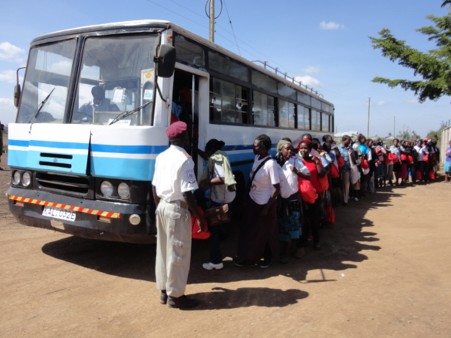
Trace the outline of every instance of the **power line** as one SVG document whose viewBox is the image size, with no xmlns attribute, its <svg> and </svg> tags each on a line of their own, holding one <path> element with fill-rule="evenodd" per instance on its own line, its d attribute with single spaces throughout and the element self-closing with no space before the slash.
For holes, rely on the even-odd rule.
<svg viewBox="0 0 451 338">
<path fill-rule="evenodd" d="M 247 42 L 238 38 L 231 23 L 230 15 L 228 15 L 230 26 L 231 24 L 232 33 L 219 22 L 217 24 L 218 28 L 223 28 L 217 30 L 216 34 L 221 37 L 222 40 L 236 46 L 238 54 L 244 57 L 241 53 L 245 52 L 249 56 L 245 57 L 250 60 L 255 59 L 263 59 L 274 65 L 274 62 L 263 52 L 258 50 Z M 205 23 L 201 23 L 200 20 L 192 19 L 195 17 L 200 19 L 205 18 L 200 14 L 174 0 L 170 3 L 177 5 L 182 11 L 177 11 L 172 8 L 162 5 L 159 1 L 151 0 L 146 0 L 148 3 L 158 7 L 168 12 L 177 17 L 179 17 L 194 24 L 198 27 L 205 29 Z M 228 14 L 227 6 L 224 4 L 224 0 L 221 0 L 221 7 L 223 4 Z M 181 12 L 190 14 L 190 16 L 183 15 Z M 233 39 L 228 38 L 232 34 Z"/>
<path fill-rule="evenodd" d="M 210 7 L 211 0 L 207 0 L 205 6 L 205 13 L 208 18 L 211 19 L 211 18 L 212 12 L 211 14 L 209 9 Z M 222 13 L 223 7 L 223 0 L 220 0 L 221 6 L 221 8 L 218 15 L 216 17 L 215 13 L 213 13 L 213 17 L 216 21 L 217 17 L 218 19 Z"/>
<path fill-rule="evenodd" d="M 160 4 L 158 2 L 150 0 L 145 0 L 148 2 L 167 11 L 167 12 L 171 13 L 176 16 L 180 17 L 195 24 L 200 27 L 205 28 L 205 25 L 200 23 L 199 22 L 192 19 L 191 17 L 182 15 L 180 13 Z M 184 9 L 189 11 L 197 16 L 202 17 L 202 16 L 186 7 L 183 6 L 175 2 L 173 3 L 177 4 L 180 7 Z"/>
<path fill-rule="evenodd" d="M 239 55 L 241 55 L 240 47 L 239 47 L 236 36 L 232 23 L 225 0 L 224 0 L 224 4 L 226 11 L 229 22 L 232 32 L 235 43 L 238 51 Z M 222 2 L 222 0 L 221 0 L 221 4 Z"/>
</svg>

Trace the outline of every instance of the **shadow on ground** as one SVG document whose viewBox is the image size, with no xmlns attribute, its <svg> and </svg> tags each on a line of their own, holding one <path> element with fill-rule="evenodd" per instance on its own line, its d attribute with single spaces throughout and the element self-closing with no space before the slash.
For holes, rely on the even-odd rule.
<svg viewBox="0 0 451 338">
<path fill-rule="evenodd" d="M 313 270 L 334 270 L 339 271 L 358 267 L 357 264 L 369 258 L 364 253 L 369 250 L 377 251 L 382 249 L 377 244 L 379 240 L 375 226 L 365 215 L 369 209 L 381 208 L 390 206 L 392 198 L 403 196 L 401 187 L 394 189 L 386 188 L 364 198 L 358 202 L 351 202 L 345 207 L 336 207 L 336 217 L 337 221 L 335 225 L 324 227 L 321 231 L 322 248 L 320 251 L 308 250 L 304 257 L 300 259 L 293 259 L 286 264 L 275 263 L 269 269 L 262 269 L 257 267 L 239 268 L 234 266 L 231 259 L 236 254 L 237 232 L 238 224 L 227 229 L 227 236 L 222 243 L 222 247 L 225 258 L 223 270 L 209 272 L 202 269 L 202 263 L 208 259 L 208 241 L 198 240 L 193 241 L 192 259 L 189 283 L 215 283 L 219 284 L 242 280 L 266 279 L 275 276 L 282 275 L 297 281 L 311 282 L 334 282 L 325 278 L 323 274 L 319 279 L 305 281 L 308 271 Z M 155 281 L 154 267 L 155 255 L 155 245 L 141 245 L 107 242 L 72 237 L 68 237 L 63 239 L 45 244 L 41 249 L 44 253 L 55 258 L 105 273 L 121 277 Z M 222 293 L 229 293 L 233 292 L 222 290 L 220 294 L 216 292 L 211 296 L 221 298 Z M 281 290 L 272 290 L 273 294 L 277 295 Z M 236 289 L 233 293 L 240 294 Z M 256 292 L 260 292 L 257 287 Z"/>
</svg>

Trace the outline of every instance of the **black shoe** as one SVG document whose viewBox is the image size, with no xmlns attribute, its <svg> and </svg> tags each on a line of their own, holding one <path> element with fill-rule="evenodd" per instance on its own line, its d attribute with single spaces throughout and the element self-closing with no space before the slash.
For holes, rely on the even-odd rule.
<svg viewBox="0 0 451 338">
<path fill-rule="evenodd" d="M 242 260 L 237 257 L 236 256 L 233 260 L 233 264 L 237 267 L 243 267 L 252 266 L 253 264 L 249 262 Z"/>
<path fill-rule="evenodd" d="M 263 269 L 269 268 L 271 264 L 271 261 L 267 259 L 263 259 L 265 260 L 260 261 L 258 264 L 259 267 Z"/>
<path fill-rule="evenodd" d="M 199 305 L 199 302 L 194 299 L 188 297 L 184 295 L 180 297 L 173 297 L 169 296 L 167 300 L 167 303 L 168 307 L 172 308 L 185 309 L 190 309 L 195 307 Z"/>
<path fill-rule="evenodd" d="M 160 294 L 160 304 L 166 304 L 168 299 L 168 294 L 167 296 L 166 290 L 162 290 Z"/>
</svg>

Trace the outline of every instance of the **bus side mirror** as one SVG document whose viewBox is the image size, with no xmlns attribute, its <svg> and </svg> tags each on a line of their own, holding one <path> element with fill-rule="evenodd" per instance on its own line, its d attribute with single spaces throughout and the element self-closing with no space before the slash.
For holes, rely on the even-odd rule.
<svg viewBox="0 0 451 338">
<path fill-rule="evenodd" d="M 21 89 L 20 84 L 16 84 L 14 88 L 14 104 L 16 108 L 19 106 L 20 99 L 21 93 Z"/>
<path fill-rule="evenodd" d="M 16 84 L 14 88 L 14 104 L 16 108 L 18 108 L 21 96 L 21 87 L 19 83 L 19 74 L 20 70 L 26 69 L 26 67 L 19 67 L 16 71 Z"/>
<path fill-rule="evenodd" d="M 156 63 L 157 72 L 157 76 L 167 78 L 172 76 L 174 72 L 175 67 L 176 53 L 175 47 L 168 45 L 160 45 L 157 51 L 157 55 L 154 60 Z"/>
</svg>

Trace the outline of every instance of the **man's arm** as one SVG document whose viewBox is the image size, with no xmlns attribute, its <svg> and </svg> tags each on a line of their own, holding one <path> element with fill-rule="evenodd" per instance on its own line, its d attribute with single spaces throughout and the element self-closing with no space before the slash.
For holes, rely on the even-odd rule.
<svg viewBox="0 0 451 338">
<path fill-rule="evenodd" d="M 152 185 L 152 189 L 153 197 L 155 205 L 155 209 L 158 206 L 160 199 L 156 192 L 156 190 L 155 186 Z"/>
<path fill-rule="evenodd" d="M 204 215 L 199 212 L 199 208 L 192 192 L 193 191 L 186 191 L 188 192 L 183 192 L 183 196 L 189 208 L 194 215 L 199 221 L 200 226 L 200 230 L 201 232 L 206 230 L 207 228 L 207 222 Z"/>
</svg>

